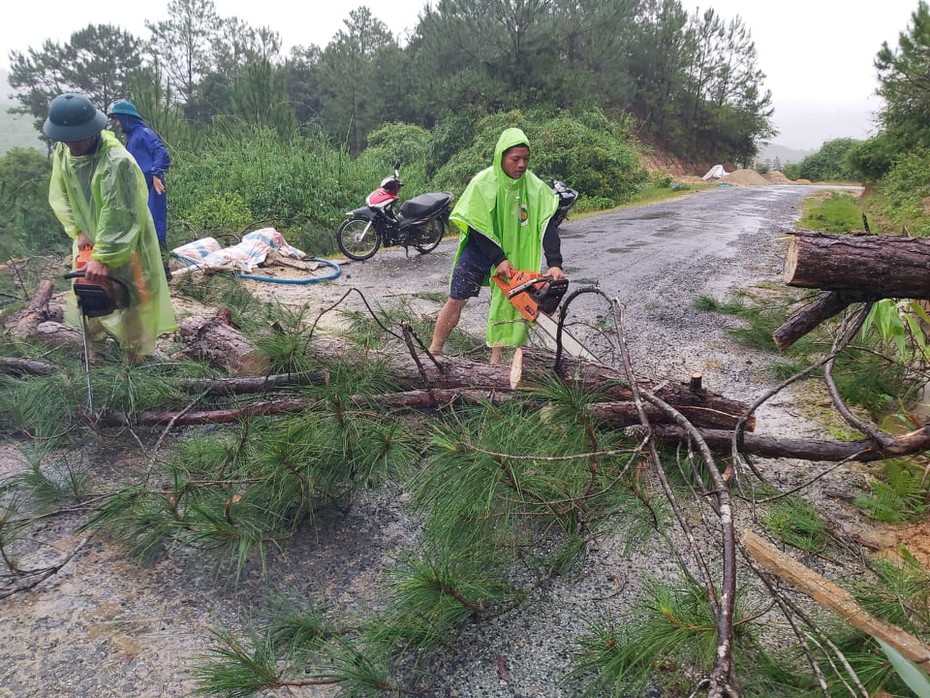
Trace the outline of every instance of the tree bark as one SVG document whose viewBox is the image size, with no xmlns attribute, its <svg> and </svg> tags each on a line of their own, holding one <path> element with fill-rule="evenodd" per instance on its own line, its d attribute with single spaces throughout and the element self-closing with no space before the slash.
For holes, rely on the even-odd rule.
<svg viewBox="0 0 930 698">
<path fill-rule="evenodd" d="M 201 316 L 191 316 L 181 321 L 179 328 L 179 334 L 186 343 L 185 348 L 173 355 L 172 359 L 191 359 L 204 361 L 235 374 L 246 373 L 254 374 L 264 372 L 264 363 L 249 340 L 232 325 L 228 310 L 222 309 L 213 317 L 208 319 Z"/>
<path fill-rule="evenodd" d="M 816 288 L 832 291 L 849 291 L 867 296 L 869 300 L 892 298 L 930 299 L 930 239 L 872 235 L 832 235 L 809 233 L 796 233 L 789 242 L 784 269 L 784 281 L 789 287 Z"/>
<path fill-rule="evenodd" d="M 871 301 L 867 294 L 848 292 L 828 291 L 818 295 L 811 304 L 803 308 L 789 319 L 773 332 L 773 338 L 776 346 L 780 351 L 784 351 L 823 322 L 841 312 L 852 303 Z"/>
<path fill-rule="evenodd" d="M 38 325 L 49 319 L 49 310 L 48 305 L 54 289 L 53 282 L 49 280 L 44 280 L 39 283 L 34 296 L 29 306 L 19 317 L 10 330 L 13 336 L 21 338 L 30 338 L 34 335 Z"/>
<path fill-rule="evenodd" d="M 745 433 L 740 452 L 767 458 L 795 458 L 804 460 L 837 462 L 850 459 L 862 462 L 867 462 L 916 454 L 930 449 L 930 424 L 898 436 L 890 437 L 887 447 L 880 452 L 869 438 L 850 442 L 806 439 L 783 438 Z M 718 453 L 730 453 L 733 435 L 732 431 L 715 429 L 701 429 L 700 433 L 712 450 Z M 688 437 L 682 429 L 666 425 L 654 427 L 653 431 L 657 438 L 670 441 L 681 441 Z"/>
<path fill-rule="evenodd" d="M 465 390 L 492 395 L 511 392 L 510 366 L 479 363 L 460 357 L 441 356 L 435 363 L 423 354 L 414 359 L 408 352 L 395 351 L 391 353 L 372 352 L 368 359 L 382 361 L 399 391 L 446 391 Z M 672 405 L 696 425 L 705 428 L 732 429 L 748 408 L 745 404 L 703 390 L 691 390 L 687 382 L 665 384 L 655 388 L 643 381 L 643 388 L 654 391 L 655 395 Z M 182 336 L 193 338 L 192 347 L 179 353 L 188 356 L 221 358 L 235 368 L 247 364 L 253 348 L 239 331 L 218 319 L 208 320 L 194 316 L 182 322 Z M 570 359 L 562 360 L 559 373 L 563 379 L 580 381 L 589 390 L 601 390 L 605 403 L 629 403 L 633 396 L 620 371 L 611 367 Z M 244 389 L 250 391 L 265 390 L 270 384 L 281 385 L 308 380 L 310 376 L 324 381 L 324 374 L 295 374 L 292 378 L 277 376 L 228 379 L 209 384 L 202 381 L 184 383 L 188 390 L 200 389 L 216 393 Z M 530 387 L 541 384 L 554 374 L 552 353 L 524 347 L 521 386 Z M 344 358 L 353 349 L 342 342 L 322 337 L 313 337 L 309 350 L 324 362 Z M 603 415 L 616 420 L 627 408 L 604 406 Z M 754 416 L 747 421 L 747 431 L 754 428 Z M 657 421 L 665 418 L 656 414 Z"/>
<path fill-rule="evenodd" d="M 19 375 L 26 375 L 39 376 L 50 375 L 58 371 L 59 367 L 47 363 L 29 359 L 0 357 L 0 373 Z"/>
</svg>

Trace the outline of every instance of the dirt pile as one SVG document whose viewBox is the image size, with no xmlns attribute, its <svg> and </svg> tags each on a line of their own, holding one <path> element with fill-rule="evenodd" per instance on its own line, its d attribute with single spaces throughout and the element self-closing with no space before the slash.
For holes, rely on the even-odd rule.
<svg viewBox="0 0 930 698">
<path fill-rule="evenodd" d="M 769 183 L 778 184 L 793 184 L 795 183 L 781 172 L 782 171 L 774 170 L 762 175 Z"/>
<path fill-rule="evenodd" d="M 739 169 L 729 173 L 718 181 L 730 184 L 734 184 L 743 186 L 752 185 L 762 185 L 771 184 L 763 176 L 754 170 L 748 169 Z"/>
</svg>

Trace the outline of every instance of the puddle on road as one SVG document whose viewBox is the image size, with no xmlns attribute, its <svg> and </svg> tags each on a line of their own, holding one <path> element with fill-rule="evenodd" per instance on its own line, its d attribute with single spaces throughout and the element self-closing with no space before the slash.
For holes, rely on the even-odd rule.
<svg viewBox="0 0 930 698">
<path fill-rule="evenodd" d="M 675 212 L 668 210 L 663 211 L 657 211 L 644 213 L 641 215 L 633 217 L 629 217 L 625 219 L 626 221 L 643 220 L 653 220 L 667 218 L 671 218 L 675 216 Z"/>
</svg>

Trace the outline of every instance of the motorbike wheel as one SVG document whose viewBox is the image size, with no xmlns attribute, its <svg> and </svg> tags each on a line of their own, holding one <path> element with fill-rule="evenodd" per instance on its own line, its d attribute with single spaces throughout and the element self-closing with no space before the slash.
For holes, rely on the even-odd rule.
<svg viewBox="0 0 930 698">
<path fill-rule="evenodd" d="M 340 225 L 337 232 L 337 243 L 342 253 L 352 260 L 362 261 L 371 258 L 377 251 L 381 244 L 381 238 L 374 226 L 369 220 L 359 217 L 345 219 Z"/>
<path fill-rule="evenodd" d="M 422 254 L 428 253 L 435 249 L 442 239 L 445 232 L 445 226 L 444 221 L 439 218 L 433 218 L 425 223 L 420 233 L 418 244 L 415 245 L 415 249 Z"/>
</svg>

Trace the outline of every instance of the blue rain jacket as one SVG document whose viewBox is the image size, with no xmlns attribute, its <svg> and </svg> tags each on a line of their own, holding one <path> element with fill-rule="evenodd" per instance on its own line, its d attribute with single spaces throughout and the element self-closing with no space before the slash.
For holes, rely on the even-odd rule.
<svg viewBox="0 0 930 698">
<path fill-rule="evenodd" d="M 162 180 L 167 190 L 166 174 L 170 166 L 170 158 L 164 143 L 155 131 L 148 127 L 143 120 L 127 115 L 120 114 L 118 117 L 122 130 L 126 137 L 125 147 L 137 162 L 145 177 L 148 188 L 148 205 L 154 221 L 159 242 L 164 245 L 167 233 L 167 194 L 157 194 L 154 189 L 152 177 L 157 176 Z"/>
</svg>

